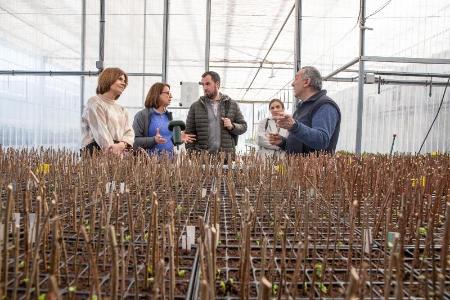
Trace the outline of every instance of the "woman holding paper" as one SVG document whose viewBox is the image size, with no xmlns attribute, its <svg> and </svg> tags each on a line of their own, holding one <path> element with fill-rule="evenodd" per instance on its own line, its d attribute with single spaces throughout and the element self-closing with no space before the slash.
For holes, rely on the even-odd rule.
<svg viewBox="0 0 450 300">
<path fill-rule="evenodd" d="M 277 133 L 284 137 L 288 136 L 288 130 L 278 127 L 276 123 L 272 118 L 278 114 L 284 112 L 284 106 L 283 102 L 279 99 L 272 99 L 269 104 L 269 109 L 271 116 L 261 120 L 258 126 L 258 131 L 257 142 L 259 147 L 258 153 L 262 158 L 269 157 L 279 157 L 284 156 L 284 152 L 278 146 L 270 144 L 268 140 L 268 134 L 273 133 Z"/>
</svg>

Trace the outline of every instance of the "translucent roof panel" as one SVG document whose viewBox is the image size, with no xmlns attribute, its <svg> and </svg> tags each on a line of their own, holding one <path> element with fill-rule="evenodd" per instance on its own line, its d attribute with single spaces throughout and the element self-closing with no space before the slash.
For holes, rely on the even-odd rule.
<svg viewBox="0 0 450 300">
<path fill-rule="evenodd" d="M 277 67 L 287 68 L 292 67 L 292 60 L 294 40 L 293 34 L 283 31 L 269 54 L 261 70 L 258 69 L 286 19 L 289 15 L 293 5 L 293 1 L 268 1 L 264 2 L 253 0 L 248 1 L 212 1 L 210 70 L 215 70 L 221 75 L 223 91 L 238 100 L 259 100 L 268 98 L 280 86 L 280 82 L 289 80 L 292 76 L 292 69 L 277 69 Z M 285 31 L 290 26 L 292 27 L 293 21 L 285 25 Z"/>
<path fill-rule="evenodd" d="M 210 70 L 216 70 L 222 77 L 222 91 L 236 100 L 253 101 L 267 101 L 274 97 L 282 98 L 290 112 L 293 108 L 294 99 L 290 85 L 294 76 L 295 25 L 294 0 L 259 1 L 255 0 L 211 0 Z M 59 71 L 81 71 L 84 64 L 84 70 L 97 71 L 96 63 L 99 59 L 100 0 L 86 0 L 86 27 L 84 44 L 82 39 L 83 1 L 57 0 L 0 0 L 0 70 Z M 96 92 L 97 76 L 19 76 L 12 74 L 0 76 L 0 122 L 2 126 L 2 138 L 17 140 L 16 136 L 38 127 L 33 145 L 57 143 L 64 140 L 65 132 L 73 139 L 65 144 L 74 144 L 79 128 L 79 118 L 82 104 Z M 133 75 L 129 79 L 129 85 L 118 101 L 129 110 L 131 119 L 142 106 L 150 85 L 162 79 L 164 53 L 163 48 L 164 0 L 105 0 L 104 67 L 116 66 Z M 421 0 L 367 1 L 365 56 L 450 58 L 450 5 L 447 0 L 425 1 Z M 359 38 L 360 2 L 344 0 L 302 1 L 301 44 L 301 65 L 314 65 L 324 76 L 359 56 Z M 167 81 L 171 86 L 174 97 L 171 108 L 178 119 L 185 119 L 186 107 L 177 106 L 181 99 L 180 82 L 198 82 L 205 69 L 206 13 L 207 0 L 169 0 L 169 12 Z M 395 94 L 393 86 L 382 86 L 378 95 L 378 85 L 365 85 L 364 131 L 374 128 L 383 133 L 377 141 L 384 146 L 375 147 L 372 141 L 362 142 L 373 150 L 385 149 L 385 136 L 391 136 L 390 128 L 375 127 L 377 115 L 391 116 L 397 132 L 403 131 L 406 123 L 424 136 L 421 127 L 417 127 L 419 116 L 408 116 L 408 110 L 421 111 L 422 96 L 429 94 L 429 85 L 425 84 L 421 86 L 402 85 Z M 325 82 L 324 86 L 332 97 L 338 101 L 347 117 L 340 128 L 343 132 L 339 147 L 352 151 L 355 139 L 358 63 L 335 76 L 354 82 Z M 439 73 L 447 75 L 450 71 L 450 64 L 426 64 L 366 62 L 364 67 L 369 71 Z M 441 118 L 436 121 L 436 132 L 432 132 L 426 149 L 443 148 L 450 144 L 448 135 L 442 138 L 442 132 L 448 131 L 448 123 L 449 111 L 444 104 Z M 249 131 L 242 139 L 255 135 L 250 128 L 268 113 L 266 103 L 240 104 L 249 124 Z M 435 87 L 445 79 L 433 77 L 433 90 L 425 122 L 431 121 L 438 106 L 443 87 Z M 22 116 L 23 102 L 42 113 L 24 122 Z M 409 152 L 419 141 L 412 137 L 404 138 L 399 134 L 399 144 Z M 429 77 L 405 77 L 393 75 L 383 75 L 383 80 L 430 80 Z M 403 122 L 397 121 L 390 110 L 400 110 Z M 391 96 L 400 104 L 391 108 Z M 135 73 L 153 73 L 157 76 L 142 76 Z M 46 120 L 45 111 L 52 115 L 52 120 Z M 82 57 L 83 44 L 85 50 L 83 64 Z"/>
<path fill-rule="evenodd" d="M 18 0 L 16 1 L 0 1 L 0 46 L 4 45 L 1 51 L 5 51 L 0 57 L 0 69 L 41 70 L 51 67 L 63 70 L 80 68 L 80 61 L 81 43 L 80 39 L 81 29 L 81 1 L 32 1 Z M 36 56 L 44 59 L 41 61 L 35 60 Z"/>
<path fill-rule="evenodd" d="M 168 65 L 167 81 L 171 86 L 175 101 L 179 101 L 180 95 L 180 82 L 198 82 L 205 69 L 206 5 L 206 1 L 202 0 L 171 0 L 169 8 L 170 14 L 169 18 Z"/>
</svg>

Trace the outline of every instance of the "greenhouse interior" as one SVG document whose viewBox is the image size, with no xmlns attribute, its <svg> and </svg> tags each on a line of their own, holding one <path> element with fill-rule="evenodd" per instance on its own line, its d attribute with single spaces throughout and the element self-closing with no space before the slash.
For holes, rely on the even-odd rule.
<svg viewBox="0 0 450 300">
<path fill-rule="evenodd" d="M 0 299 L 450 299 L 450 41 L 450 2 L 446 0 L 357 0 L 271 0 L 77 0 L 0 0 Z"/>
</svg>

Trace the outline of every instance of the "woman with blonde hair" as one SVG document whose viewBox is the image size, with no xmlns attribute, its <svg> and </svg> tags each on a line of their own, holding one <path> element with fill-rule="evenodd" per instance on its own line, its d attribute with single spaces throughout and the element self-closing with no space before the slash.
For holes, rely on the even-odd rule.
<svg viewBox="0 0 450 300">
<path fill-rule="evenodd" d="M 274 156 L 284 156 L 284 151 L 277 146 L 269 143 L 268 136 L 271 133 L 277 133 L 285 137 L 288 135 L 288 130 L 278 127 L 273 117 L 280 113 L 284 111 L 284 106 L 283 102 L 279 99 L 272 99 L 269 104 L 269 110 L 272 116 L 262 119 L 259 123 L 258 128 L 258 132 L 257 141 L 259 148 L 258 153 L 261 157 Z"/>
<path fill-rule="evenodd" d="M 89 99 L 83 112 L 81 121 L 82 145 L 84 150 L 91 154 L 96 150 L 101 150 L 111 152 L 117 154 L 122 154 L 125 149 L 132 147 L 134 140 L 134 133 L 129 123 L 127 110 L 116 102 L 128 85 L 128 76 L 124 71 L 118 68 L 106 68 L 99 75 L 96 95 Z"/>
<path fill-rule="evenodd" d="M 134 148 L 142 148 L 148 152 L 148 154 L 160 154 L 165 152 L 172 156 L 173 152 L 172 132 L 168 128 L 169 122 L 172 121 L 172 113 L 167 110 L 172 98 L 172 95 L 170 91 L 170 85 L 158 82 L 151 86 L 145 101 L 145 108 L 137 113 L 134 118 L 133 127 L 135 134 Z M 189 143 L 195 141 L 195 135 L 182 133 L 181 138 L 183 142 Z"/>
</svg>

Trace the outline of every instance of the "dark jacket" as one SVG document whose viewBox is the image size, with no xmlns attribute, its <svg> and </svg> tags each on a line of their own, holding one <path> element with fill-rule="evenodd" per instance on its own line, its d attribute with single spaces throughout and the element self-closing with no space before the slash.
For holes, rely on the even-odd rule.
<svg viewBox="0 0 450 300">
<path fill-rule="evenodd" d="M 247 124 L 241 112 L 237 102 L 226 95 L 222 94 L 219 106 L 221 117 L 228 117 L 235 127 L 231 130 L 226 129 L 221 121 L 221 142 L 220 151 L 234 152 L 237 142 L 237 136 L 246 132 L 247 128 Z M 208 150 L 208 142 L 209 128 L 208 113 L 205 101 L 208 101 L 205 95 L 203 96 L 197 101 L 192 104 L 189 110 L 186 122 L 186 128 L 185 133 L 196 134 L 196 141 L 190 144 L 186 144 L 186 149 L 191 150 Z"/>
<path fill-rule="evenodd" d="M 154 108 L 145 108 L 140 111 L 135 115 L 133 123 L 133 127 L 135 134 L 134 145 L 132 146 L 136 149 L 140 147 L 141 148 L 147 149 L 151 148 L 156 145 L 155 137 L 148 137 L 148 129 L 151 121 L 150 114 L 153 112 Z M 170 121 L 173 119 L 171 112 L 166 111 L 165 113 Z"/>
<path fill-rule="evenodd" d="M 334 153 L 338 139 L 340 130 L 341 114 L 338 106 L 331 98 L 326 95 L 326 90 L 321 90 L 305 101 L 299 102 L 296 110 L 293 116 L 297 123 L 302 125 L 304 129 L 300 129 L 299 126 L 295 126 L 293 129 L 289 130 L 289 134 L 284 145 L 281 146 L 289 153 L 296 154 L 306 154 L 317 151 L 323 151 L 329 153 Z M 309 139 L 314 136 L 308 131 L 312 128 L 312 121 L 316 113 L 323 105 L 330 105 L 335 108 L 337 119 L 333 119 L 331 115 L 329 116 L 331 121 L 335 124 L 333 132 L 328 132 L 329 136 L 329 140 L 327 144 L 317 148 L 307 144 L 299 138 L 303 133 L 305 140 L 309 135 Z M 315 140 L 309 140 L 312 144 L 316 144 L 319 142 Z"/>
</svg>

